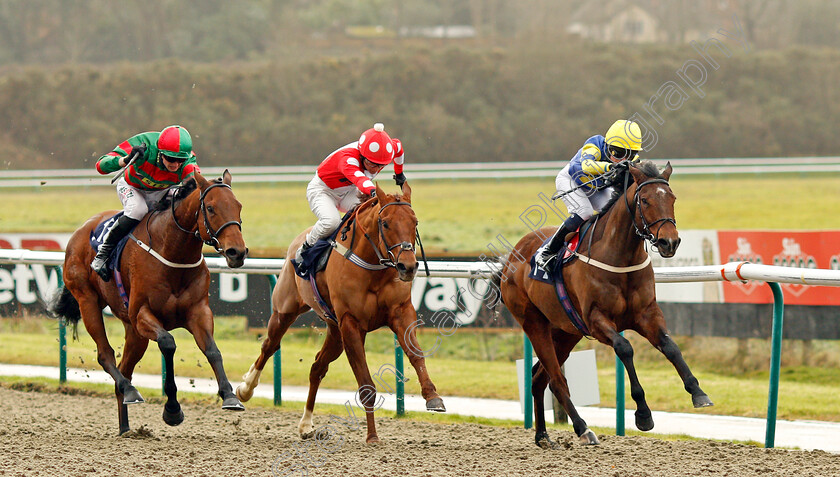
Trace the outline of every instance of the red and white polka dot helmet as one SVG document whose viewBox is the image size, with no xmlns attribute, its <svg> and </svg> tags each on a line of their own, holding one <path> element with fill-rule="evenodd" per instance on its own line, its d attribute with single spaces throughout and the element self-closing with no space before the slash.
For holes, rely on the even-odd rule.
<svg viewBox="0 0 840 477">
<path fill-rule="evenodd" d="M 395 150 L 392 139 L 384 130 L 384 125 L 381 123 L 376 123 L 372 128 L 365 131 L 359 139 L 358 146 L 362 156 L 377 164 L 386 165 L 393 161 L 395 154 Z"/>
</svg>

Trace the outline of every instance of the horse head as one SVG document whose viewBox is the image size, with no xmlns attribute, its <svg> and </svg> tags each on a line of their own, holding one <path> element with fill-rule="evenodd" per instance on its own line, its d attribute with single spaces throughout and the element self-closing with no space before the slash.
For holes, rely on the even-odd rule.
<svg viewBox="0 0 840 477">
<path fill-rule="evenodd" d="M 231 187 L 231 175 L 229 171 L 225 170 L 222 177 L 214 180 L 208 180 L 199 174 L 195 174 L 194 178 L 199 192 L 199 207 L 197 221 L 197 235 L 204 243 L 212 246 L 225 257 L 228 266 L 232 268 L 241 267 L 248 252 L 241 230 L 241 212 L 242 206 L 233 193 Z"/>
<path fill-rule="evenodd" d="M 673 171 L 669 161 L 661 174 L 653 162 L 645 161 L 638 165 L 631 163 L 629 171 L 637 185 L 634 196 L 636 212 L 634 216 L 634 224 L 637 234 L 650 242 L 660 255 L 666 258 L 674 256 L 681 240 L 676 226 L 674 208 L 676 197 L 669 185 L 668 181 Z"/>
<path fill-rule="evenodd" d="M 411 205 L 411 189 L 407 182 L 402 185 L 402 195 L 390 195 L 386 193 L 377 185 L 374 207 L 380 207 L 375 215 L 376 225 L 379 232 L 379 242 L 378 246 L 383 255 L 391 261 L 398 272 L 400 280 L 408 282 L 412 281 L 416 273 L 418 264 L 415 252 L 416 233 L 418 221 Z"/>
</svg>

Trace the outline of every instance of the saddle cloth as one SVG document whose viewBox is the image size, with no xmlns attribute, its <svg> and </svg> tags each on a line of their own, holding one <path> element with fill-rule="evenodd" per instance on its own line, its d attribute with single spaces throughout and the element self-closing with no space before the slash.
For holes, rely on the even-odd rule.
<svg viewBox="0 0 840 477">
<path fill-rule="evenodd" d="M 123 211 L 121 211 L 99 224 L 91 233 L 89 241 L 92 248 L 98 252 L 100 246 L 103 242 L 108 232 L 117 221 L 123 214 Z M 112 252 L 107 261 L 107 267 L 112 270 L 118 269 L 121 255 L 130 237 L 128 233 L 118 244 Z"/>
</svg>

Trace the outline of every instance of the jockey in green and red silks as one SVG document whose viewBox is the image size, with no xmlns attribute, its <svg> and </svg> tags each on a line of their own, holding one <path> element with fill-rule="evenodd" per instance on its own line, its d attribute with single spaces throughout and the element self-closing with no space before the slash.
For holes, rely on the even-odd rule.
<svg viewBox="0 0 840 477">
<path fill-rule="evenodd" d="M 111 276 L 106 269 L 107 257 L 116 246 L 148 212 L 149 205 L 159 201 L 166 195 L 169 188 L 180 183 L 185 179 L 200 171 L 196 162 L 196 157 L 192 149 L 192 140 L 188 131 L 180 126 L 175 125 L 164 128 L 161 132 L 146 132 L 135 135 L 120 144 L 112 151 L 100 157 L 96 165 L 97 171 L 101 174 L 108 174 L 125 168 L 117 182 L 117 192 L 123 207 L 124 214 L 107 234 L 91 266 L 106 282 Z"/>
</svg>

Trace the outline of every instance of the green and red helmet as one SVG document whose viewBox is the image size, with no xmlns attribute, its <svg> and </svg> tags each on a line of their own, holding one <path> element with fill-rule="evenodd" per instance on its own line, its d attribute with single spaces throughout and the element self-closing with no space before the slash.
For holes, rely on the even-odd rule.
<svg viewBox="0 0 840 477">
<path fill-rule="evenodd" d="M 160 134 L 157 141 L 157 147 L 161 154 L 174 159 L 178 162 L 182 162 L 188 159 L 192 156 L 192 140 L 188 131 L 184 128 L 178 125 L 172 125 L 163 129 Z"/>
</svg>

